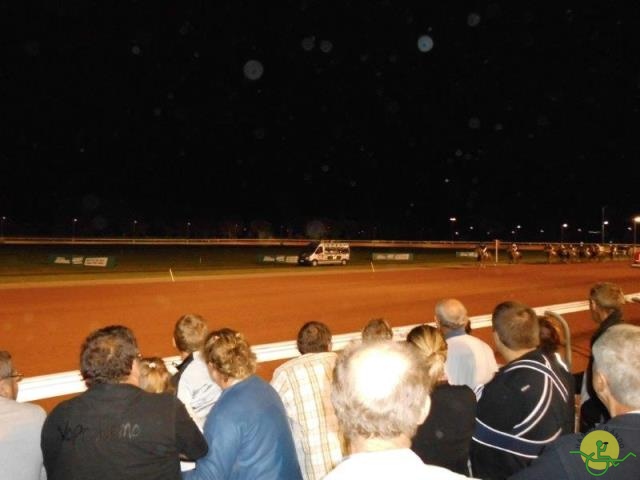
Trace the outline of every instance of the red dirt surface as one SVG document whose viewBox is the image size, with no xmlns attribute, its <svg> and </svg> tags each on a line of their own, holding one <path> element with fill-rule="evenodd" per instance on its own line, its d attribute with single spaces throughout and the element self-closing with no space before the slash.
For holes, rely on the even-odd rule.
<svg viewBox="0 0 640 480">
<path fill-rule="evenodd" d="M 16 367 L 28 377 L 77 369 L 80 343 L 91 330 L 112 324 L 124 324 L 135 330 L 143 355 L 173 356 L 177 354 L 172 345 L 172 329 L 177 318 L 186 312 L 198 313 L 208 319 L 210 328 L 230 327 L 243 332 L 252 345 L 295 339 L 299 326 L 310 320 L 324 321 L 337 334 L 358 331 L 372 317 L 385 317 L 393 327 L 432 321 L 435 302 L 442 297 L 457 297 L 467 306 L 470 316 L 489 314 L 497 303 L 506 300 L 518 300 L 534 307 L 585 300 L 591 285 L 598 281 L 611 281 L 620 285 L 627 294 L 640 292 L 640 269 L 633 269 L 625 262 L 605 262 L 597 264 L 510 265 L 506 266 L 393 269 L 373 271 L 334 267 L 310 268 L 260 275 L 235 275 L 165 281 L 142 281 L 0 286 L 0 348 L 11 351 Z M 564 315 L 572 329 L 574 372 L 583 369 L 588 355 L 589 338 L 595 327 L 587 312 Z M 629 321 L 640 324 L 640 304 L 627 304 L 624 317 Z M 261 365 L 258 373 L 268 380 L 277 363 Z M 473 333 L 492 344 L 490 329 L 481 329 Z M 60 399 L 39 402 L 48 409 Z"/>
</svg>

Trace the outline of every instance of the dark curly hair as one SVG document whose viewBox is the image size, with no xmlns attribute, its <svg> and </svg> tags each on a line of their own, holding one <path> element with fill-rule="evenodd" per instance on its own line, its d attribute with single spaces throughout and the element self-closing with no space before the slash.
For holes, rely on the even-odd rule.
<svg viewBox="0 0 640 480">
<path fill-rule="evenodd" d="M 95 384 L 108 383 L 118 383 L 127 378 L 131 371 L 134 360 L 139 355 L 137 342 L 133 333 L 128 327 L 117 325 L 102 328 L 91 333 L 82 344 L 80 357 L 81 373 L 84 380 L 89 387 Z"/>
</svg>

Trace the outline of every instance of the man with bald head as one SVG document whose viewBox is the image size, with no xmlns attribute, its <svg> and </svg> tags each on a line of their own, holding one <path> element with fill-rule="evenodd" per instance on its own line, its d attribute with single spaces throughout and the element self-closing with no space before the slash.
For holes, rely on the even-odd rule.
<svg viewBox="0 0 640 480">
<path fill-rule="evenodd" d="M 448 351 L 445 368 L 450 385 L 467 385 L 474 391 L 480 386 L 490 381 L 498 369 L 493 350 L 487 343 L 467 333 L 466 328 L 469 323 L 466 307 L 457 299 L 450 298 L 437 301 L 434 318 L 436 324 L 443 334 L 447 343 Z"/>
<path fill-rule="evenodd" d="M 426 365 L 416 348 L 405 342 L 380 341 L 349 345 L 338 358 L 333 375 L 331 398 L 338 420 L 350 444 L 350 454 L 326 476 L 325 480 L 342 480 L 360 478 L 371 480 L 387 480 L 396 477 L 406 480 L 425 480 L 466 479 L 466 477 L 437 466 L 427 465 L 410 449 L 412 437 L 428 415 L 430 407 L 430 389 L 437 379 L 430 377 Z"/>
</svg>

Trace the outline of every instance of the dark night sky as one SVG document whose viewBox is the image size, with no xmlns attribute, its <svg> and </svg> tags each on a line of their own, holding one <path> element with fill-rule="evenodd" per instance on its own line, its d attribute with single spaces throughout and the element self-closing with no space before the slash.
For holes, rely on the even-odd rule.
<svg viewBox="0 0 640 480">
<path fill-rule="evenodd" d="M 603 205 L 613 240 L 629 241 L 630 218 L 640 212 L 638 193 L 640 140 L 640 7 L 629 1 L 497 1 L 493 2 L 289 1 L 153 1 L 27 0 L 1 2 L 0 93 L 3 114 L 0 135 L 0 209 L 6 233 L 70 234 L 73 217 L 80 235 L 129 235 L 135 218 L 139 235 L 183 235 L 190 220 L 189 235 L 229 234 L 228 225 L 244 225 L 251 234 L 305 234 L 311 224 L 331 225 L 337 235 L 391 238 L 449 238 L 453 215 L 461 238 L 483 238 L 487 231 L 504 239 L 519 224 L 521 238 L 557 238 L 561 222 L 569 223 L 574 239 L 593 240 L 585 231 L 598 230 Z M 434 41 L 430 51 L 417 41 L 426 34 Z"/>
</svg>

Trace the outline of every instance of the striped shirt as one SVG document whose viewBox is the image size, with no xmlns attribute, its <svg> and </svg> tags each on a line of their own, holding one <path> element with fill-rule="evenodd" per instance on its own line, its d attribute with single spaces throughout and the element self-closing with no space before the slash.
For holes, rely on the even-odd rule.
<svg viewBox="0 0 640 480">
<path fill-rule="evenodd" d="M 305 480 L 320 480 L 339 463 L 343 456 L 343 441 L 330 398 L 332 374 L 337 356 L 335 352 L 323 352 L 321 353 L 309 353 L 288 361 L 275 370 L 271 384 L 281 397 L 289 420 L 302 473 Z"/>
<path fill-rule="evenodd" d="M 475 432 L 472 439 L 471 452 L 473 475 L 490 479 L 505 478 L 523 468 L 539 455 L 543 447 L 562 435 L 573 431 L 574 415 L 574 389 L 571 375 L 554 361 L 550 360 L 536 349 L 501 368 L 494 378 L 483 388 L 478 402 Z"/>
</svg>

